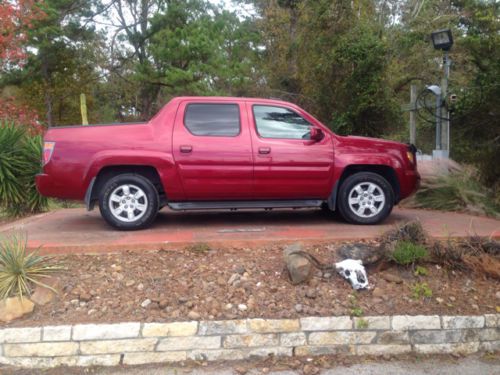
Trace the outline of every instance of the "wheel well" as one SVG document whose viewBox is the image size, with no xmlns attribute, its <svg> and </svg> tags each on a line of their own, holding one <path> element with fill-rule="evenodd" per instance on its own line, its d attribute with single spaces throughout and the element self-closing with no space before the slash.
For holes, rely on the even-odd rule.
<svg viewBox="0 0 500 375">
<path fill-rule="evenodd" d="M 394 192 L 394 203 L 397 204 L 400 199 L 400 188 L 398 179 L 396 173 L 392 167 L 381 165 L 350 165 L 345 168 L 339 181 L 338 186 L 340 187 L 344 180 L 348 177 L 356 173 L 361 172 L 370 172 L 378 174 L 386 179 L 390 184 Z"/>
<path fill-rule="evenodd" d="M 151 181 L 159 193 L 160 198 L 160 202 L 166 199 L 164 188 L 157 170 L 156 168 L 151 166 L 131 165 L 122 165 L 118 166 L 109 166 L 102 168 L 96 176 L 96 180 L 92 189 L 91 201 L 94 201 L 98 199 L 100 189 L 107 180 L 121 174 L 130 173 L 140 175 Z"/>
</svg>

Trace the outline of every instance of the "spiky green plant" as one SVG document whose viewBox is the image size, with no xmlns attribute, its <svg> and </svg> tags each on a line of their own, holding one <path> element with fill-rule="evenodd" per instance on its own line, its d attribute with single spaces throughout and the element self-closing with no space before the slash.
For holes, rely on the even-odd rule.
<svg viewBox="0 0 500 375">
<path fill-rule="evenodd" d="M 54 290 L 52 287 L 42 282 L 42 279 L 47 278 L 62 270 L 63 266 L 52 258 L 40 255 L 36 251 L 27 253 L 27 236 L 23 234 L 11 234 L 11 235 L 0 237 L 0 299 L 16 296 L 22 298 L 27 295 L 31 295 L 32 289 L 35 285 L 39 285 Z"/>
<path fill-rule="evenodd" d="M 3 208 L 9 216 L 20 216 L 24 214 L 40 212 L 46 209 L 48 205 L 47 199 L 41 196 L 36 189 L 35 182 L 35 175 L 40 172 L 41 167 L 42 139 L 40 135 L 31 135 L 22 127 L 12 123 L 0 122 L 0 208 Z"/>
</svg>

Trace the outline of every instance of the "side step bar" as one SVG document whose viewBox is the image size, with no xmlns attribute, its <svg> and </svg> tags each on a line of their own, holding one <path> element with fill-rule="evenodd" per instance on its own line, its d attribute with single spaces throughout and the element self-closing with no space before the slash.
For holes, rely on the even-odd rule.
<svg viewBox="0 0 500 375">
<path fill-rule="evenodd" d="M 220 209 L 229 209 L 233 210 L 240 209 L 262 209 L 285 208 L 309 208 L 320 207 L 324 201 L 322 200 L 264 200 L 260 201 L 206 201 L 174 202 L 168 202 L 167 205 L 173 210 L 197 210 Z"/>
</svg>

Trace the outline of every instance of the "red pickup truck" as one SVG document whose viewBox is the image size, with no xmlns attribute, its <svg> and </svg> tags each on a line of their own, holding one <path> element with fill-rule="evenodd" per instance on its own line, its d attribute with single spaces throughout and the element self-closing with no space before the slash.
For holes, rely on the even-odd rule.
<svg viewBox="0 0 500 375">
<path fill-rule="evenodd" d="M 152 119 L 145 123 L 58 127 L 50 128 L 45 135 L 43 158 L 43 173 L 36 176 L 38 191 L 45 196 L 84 201 L 90 211 L 97 202 L 104 219 L 113 227 L 124 230 L 140 229 L 150 226 L 161 208 L 167 206 L 174 210 L 303 208 L 323 208 L 338 212 L 350 223 L 373 224 L 385 219 L 399 201 L 415 192 L 419 183 L 414 146 L 385 140 L 336 135 L 320 122 L 296 105 L 278 100 L 221 97 L 180 97 L 172 100 Z"/>
</svg>

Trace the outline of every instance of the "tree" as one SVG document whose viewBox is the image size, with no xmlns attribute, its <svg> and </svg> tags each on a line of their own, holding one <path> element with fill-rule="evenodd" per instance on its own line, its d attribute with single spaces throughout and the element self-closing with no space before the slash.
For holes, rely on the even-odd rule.
<svg viewBox="0 0 500 375">
<path fill-rule="evenodd" d="M 0 34 L 0 72 L 21 63 L 26 56 L 24 47 L 27 37 L 27 31 L 33 28 L 33 22 L 43 18 L 45 14 L 40 8 L 35 0 L 5 0 L 0 3 L 0 30 L 3 30 Z"/>
</svg>

